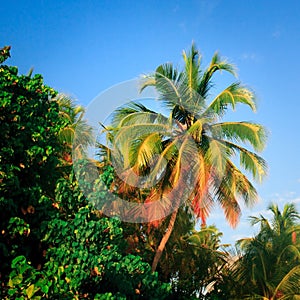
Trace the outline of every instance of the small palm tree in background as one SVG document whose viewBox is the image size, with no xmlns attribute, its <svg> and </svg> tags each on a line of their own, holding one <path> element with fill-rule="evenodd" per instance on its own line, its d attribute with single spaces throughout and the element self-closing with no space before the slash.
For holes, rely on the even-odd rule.
<svg viewBox="0 0 300 300">
<path fill-rule="evenodd" d="M 77 105 L 75 101 L 70 97 L 64 94 L 59 94 L 54 101 L 57 101 L 61 117 L 65 120 L 65 126 L 60 130 L 59 134 L 59 138 L 60 142 L 64 145 L 65 149 L 63 155 L 63 159 L 67 165 L 72 164 L 72 160 L 71 156 L 72 150 L 79 158 L 84 155 L 84 151 L 92 142 L 92 128 L 88 124 L 84 117 L 85 110 L 83 106 Z M 77 149 L 71 149 L 75 143 Z M 75 133 L 76 129 L 76 138 L 77 140 L 74 144 Z"/>
<path fill-rule="evenodd" d="M 159 66 L 154 74 L 145 77 L 141 90 L 153 85 L 159 94 L 159 100 L 165 107 L 168 113 L 166 114 L 156 112 L 146 107 L 141 103 L 133 102 L 119 109 L 115 112 L 111 127 L 107 129 L 108 142 L 107 153 L 114 153 L 117 168 L 124 170 L 122 174 L 123 183 L 119 183 L 119 190 L 134 201 L 154 202 L 164 198 L 164 205 L 159 209 L 169 212 L 171 207 L 173 212 L 170 217 L 162 219 L 168 222 L 154 256 L 151 270 L 155 271 L 163 251 L 172 232 L 178 213 L 178 208 L 184 198 L 186 205 L 190 205 L 195 216 L 204 223 L 215 203 L 220 204 L 228 221 L 232 226 L 236 225 L 241 214 L 240 201 L 248 205 L 255 203 L 257 196 L 256 190 L 243 171 L 249 172 L 255 180 L 260 181 L 266 174 L 266 163 L 261 157 L 246 148 L 250 145 L 256 151 L 263 150 L 267 133 L 262 125 L 250 122 L 227 122 L 221 121 L 229 107 L 235 108 L 238 103 L 246 105 L 252 110 L 256 110 L 255 97 L 253 93 L 239 82 L 234 82 L 214 97 L 211 96 L 212 80 L 215 73 L 223 71 L 235 75 L 234 66 L 215 53 L 207 69 L 201 69 L 201 56 L 193 44 L 189 53 L 183 52 L 184 66 L 183 70 L 179 70 L 170 63 Z M 158 216 L 163 216 L 164 212 L 155 210 L 151 212 L 153 221 Z M 146 192 L 141 200 L 137 199 L 141 190 L 138 186 L 144 185 Z M 140 180 L 139 184 L 134 180 Z"/>
<path fill-rule="evenodd" d="M 175 295 L 180 299 L 205 299 L 205 294 L 210 290 L 214 283 L 222 274 L 222 270 L 226 264 L 227 254 L 224 250 L 226 246 L 221 244 L 221 239 L 222 235 L 215 226 L 202 226 L 201 230 L 192 230 L 184 235 L 176 239 L 173 234 L 170 239 L 170 240 L 166 246 L 165 253 L 161 260 L 160 269 L 163 274 L 167 273 L 172 283 L 172 287 Z"/>
<path fill-rule="evenodd" d="M 299 222 L 300 216 L 294 204 L 286 204 L 281 212 L 276 204 L 271 204 L 268 209 L 272 214 L 272 218 L 270 221 L 262 215 L 258 217 L 251 217 L 251 225 L 260 224 L 260 231 L 254 238 L 239 240 L 239 245 L 244 253 L 240 260 L 234 265 L 235 271 L 234 275 L 246 290 L 245 295 L 248 291 L 250 297 L 257 297 L 254 299 L 300 299 L 300 241 L 299 237 L 300 227 Z"/>
</svg>

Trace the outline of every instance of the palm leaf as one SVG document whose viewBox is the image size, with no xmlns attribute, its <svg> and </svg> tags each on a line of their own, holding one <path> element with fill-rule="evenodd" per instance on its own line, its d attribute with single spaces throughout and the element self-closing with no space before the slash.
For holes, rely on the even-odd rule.
<svg viewBox="0 0 300 300">
<path fill-rule="evenodd" d="M 254 94 L 247 88 L 243 86 L 239 83 L 233 83 L 214 98 L 207 108 L 204 114 L 208 114 L 213 112 L 220 116 L 222 116 L 229 105 L 234 109 L 237 103 L 241 103 L 247 105 L 254 111 L 256 111 L 256 107 L 255 98 Z"/>
<path fill-rule="evenodd" d="M 210 165 L 218 174 L 221 178 L 224 174 L 228 156 L 230 153 L 230 148 L 226 147 L 225 143 L 220 143 L 218 140 L 214 139 L 209 139 L 208 149 L 206 150 L 205 157 L 206 161 L 209 162 Z"/>
<path fill-rule="evenodd" d="M 138 168 L 142 168 L 148 166 L 153 160 L 154 156 L 159 154 L 160 153 L 162 148 L 161 139 L 160 135 L 155 132 L 148 135 L 143 139 L 138 140 L 136 143 L 132 143 L 131 148 L 131 152 L 132 154 L 130 155 L 131 159 L 130 159 L 135 166 L 136 164 Z"/>
<path fill-rule="evenodd" d="M 225 179 L 223 180 L 222 180 L 215 194 L 216 194 L 218 203 L 220 204 L 225 214 L 225 217 L 228 222 L 232 227 L 236 226 L 239 220 L 241 214 L 241 210 L 238 202 L 236 197 L 233 195 L 230 184 L 227 183 Z"/>
<path fill-rule="evenodd" d="M 255 188 L 245 175 L 230 161 L 228 159 L 227 164 L 227 170 L 226 174 L 223 175 L 227 177 L 228 182 L 232 182 L 231 183 L 232 192 L 238 197 L 241 197 L 245 203 L 246 205 L 250 206 L 257 201 L 257 192 Z"/>
<path fill-rule="evenodd" d="M 123 122 L 129 118 L 130 120 L 130 117 L 145 113 L 146 114 L 147 113 L 152 117 L 156 115 L 157 113 L 149 109 L 142 104 L 138 102 L 134 102 L 132 101 L 124 106 L 117 108 L 114 112 L 111 126 L 119 126 L 119 125 L 123 120 Z"/>
<path fill-rule="evenodd" d="M 258 151 L 262 151 L 265 145 L 266 138 L 266 134 L 265 130 L 263 126 L 259 124 L 247 122 L 225 122 L 213 124 L 210 128 L 212 131 L 213 136 L 216 136 L 220 138 L 226 138 L 232 140 L 244 142 L 248 142 L 252 145 L 254 149 Z"/>
<path fill-rule="evenodd" d="M 187 132 L 191 135 L 196 142 L 200 143 L 201 139 L 202 139 L 203 125 L 203 120 L 201 119 L 199 119 L 191 125 Z"/>
<path fill-rule="evenodd" d="M 278 265 L 279 265 L 281 260 L 283 256 L 284 255 L 288 253 L 292 255 L 294 259 L 296 259 L 300 260 L 300 249 L 299 249 L 294 245 L 287 245 L 281 252 L 278 257 L 277 260 Z M 290 260 L 292 259 L 290 258 L 289 258 Z"/>
<path fill-rule="evenodd" d="M 197 49 L 196 49 L 194 44 L 193 43 L 191 49 L 189 53 L 184 52 L 183 50 L 183 57 L 185 64 L 185 72 L 187 75 L 187 84 L 191 90 L 197 90 L 198 84 L 199 84 L 200 64 L 201 58 Z"/>
<path fill-rule="evenodd" d="M 222 60 L 217 52 L 216 52 L 213 57 L 209 66 L 204 72 L 199 85 L 197 91 L 202 97 L 206 98 L 209 90 L 211 88 L 211 84 L 210 82 L 214 73 L 219 70 L 220 71 L 224 70 L 225 71 L 230 73 L 235 76 L 236 76 L 236 74 L 235 67 L 231 64 L 226 61 L 227 60 Z"/>
<path fill-rule="evenodd" d="M 274 292 L 274 296 L 276 295 L 279 290 L 283 293 L 283 296 L 278 299 L 293 299 L 292 297 L 296 296 L 300 296 L 300 290 L 299 286 L 300 278 L 300 265 L 293 267 L 286 275 L 285 275 L 277 286 Z"/>
<path fill-rule="evenodd" d="M 176 147 L 178 148 L 178 154 L 176 158 L 176 162 L 172 169 L 171 177 L 170 180 L 173 186 L 177 185 L 178 180 L 184 169 L 188 168 L 192 170 L 191 164 L 195 167 L 195 165 L 199 165 L 198 160 L 199 156 L 197 154 L 197 149 L 195 143 L 190 139 L 188 135 L 186 135 L 183 139 L 183 140 L 176 143 Z"/>
<path fill-rule="evenodd" d="M 235 151 L 239 152 L 240 158 L 240 164 L 245 170 L 250 172 L 252 174 L 253 178 L 261 182 L 263 178 L 267 175 L 267 165 L 265 160 L 253 152 L 250 151 L 236 144 L 226 141 L 222 140 L 224 141 L 219 140 L 220 143 L 224 143 L 227 146 L 233 151 Z"/>
</svg>

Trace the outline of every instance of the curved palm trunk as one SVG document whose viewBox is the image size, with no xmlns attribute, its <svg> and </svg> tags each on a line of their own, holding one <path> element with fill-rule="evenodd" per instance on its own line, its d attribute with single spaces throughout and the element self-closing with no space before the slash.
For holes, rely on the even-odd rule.
<svg viewBox="0 0 300 300">
<path fill-rule="evenodd" d="M 172 214 L 166 231 L 162 238 L 158 247 L 155 254 L 152 264 L 152 272 L 155 272 L 156 269 L 159 261 L 161 257 L 169 238 L 173 230 L 174 226 L 178 211 L 178 209 L 176 209 Z"/>
</svg>

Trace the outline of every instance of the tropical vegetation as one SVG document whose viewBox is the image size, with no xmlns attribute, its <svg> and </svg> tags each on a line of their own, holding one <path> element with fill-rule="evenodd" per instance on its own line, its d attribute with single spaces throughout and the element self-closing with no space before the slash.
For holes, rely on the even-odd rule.
<svg viewBox="0 0 300 300">
<path fill-rule="evenodd" d="M 201 56 L 193 44 L 189 53 L 183 52 L 184 68 L 180 71 L 170 63 L 159 66 L 154 74 L 146 77 L 140 90 L 153 85 L 159 93 L 159 100 L 164 105 L 169 115 L 150 110 L 141 103 L 133 102 L 115 111 L 111 127 L 106 128 L 108 139 L 108 148 L 103 147 L 107 152 L 106 158 L 110 158 L 115 168 L 123 170 L 122 182 L 116 182 L 123 196 L 135 194 L 134 201 L 152 202 L 163 199 L 162 211 L 155 210 L 152 214 L 162 216 L 172 208 L 171 218 L 160 218 L 162 222 L 166 221 L 168 226 L 156 248 L 151 271 L 155 271 L 175 224 L 180 205 L 189 205 L 196 217 L 201 219 L 203 224 L 215 203 L 220 204 L 229 223 L 233 226 L 237 224 L 241 213 L 240 202 L 251 205 L 257 201 L 257 191 L 246 175 L 251 174 L 254 179 L 261 181 L 266 174 L 266 163 L 260 156 L 244 147 L 248 144 L 260 152 L 265 146 L 266 132 L 263 126 L 257 123 L 242 121 L 222 121 L 227 110 L 241 103 L 256 111 L 255 94 L 238 82 L 234 82 L 213 97 L 211 90 L 215 73 L 223 71 L 235 75 L 234 66 L 223 59 L 216 52 L 206 70 L 201 68 Z M 133 173 L 147 183 L 143 197 L 139 197 L 143 182 L 133 182 L 138 188 L 134 189 L 133 184 L 126 184 Z"/>
<path fill-rule="evenodd" d="M 272 213 L 272 217 L 269 221 L 264 215 L 250 217 L 251 225 L 259 225 L 260 229 L 257 235 L 252 238 L 243 239 L 236 242 L 240 253 L 236 257 L 235 262 L 230 265 L 226 271 L 226 275 L 215 285 L 219 287 L 221 292 L 216 299 L 224 299 L 222 298 L 235 299 L 241 298 L 250 299 L 300 299 L 300 253 L 299 224 L 300 215 L 293 203 L 287 203 L 281 212 L 276 204 L 271 204 L 267 210 Z"/>
<path fill-rule="evenodd" d="M 222 244 L 222 232 L 213 225 L 206 224 L 208 216 L 217 203 L 223 208 L 226 219 L 232 226 L 236 225 L 241 214 L 240 204 L 252 205 L 257 201 L 257 192 L 252 181 L 261 181 L 266 174 L 266 162 L 256 153 L 262 151 L 266 140 L 266 130 L 258 123 L 226 121 L 226 112 L 240 104 L 246 104 L 252 111 L 256 109 L 254 92 L 237 81 L 213 96 L 213 79 L 221 70 L 236 76 L 234 66 L 215 54 L 207 68 L 202 69 L 201 56 L 194 45 L 188 53 L 183 52 L 184 64 L 182 71 L 168 63 L 158 67 L 155 73 L 142 78 L 141 90 L 153 85 L 159 95 L 158 101 L 165 106 L 158 113 L 140 102 L 133 102 L 117 109 L 109 125 L 103 125 L 108 143 L 99 144 L 99 159 L 96 164 L 99 175 L 93 182 L 85 180 L 89 163 L 84 150 L 91 144 L 92 130 L 84 118 L 84 108 L 67 95 L 60 94 L 45 84 L 41 75 L 34 75 L 32 70 L 26 75 L 20 75 L 16 67 L 3 64 L 10 58 L 10 46 L 0 49 L 0 284 L 0 299 L 247 299 L 299 299 L 300 265 L 300 215 L 293 203 L 286 204 L 282 210 L 275 204 L 270 205 L 271 220 L 262 215 L 250 217 L 250 223 L 260 229 L 254 237 L 238 241 L 235 247 Z M 107 196 L 112 193 L 132 203 L 154 203 L 160 200 L 162 204 L 144 214 L 151 222 L 133 223 L 122 222 L 117 216 L 108 218 L 96 203 L 108 203 Z M 79 173 L 73 170 L 72 152 L 76 155 Z M 80 147 L 73 147 L 77 132 L 80 136 Z M 90 192 L 89 199 L 82 189 L 83 185 Z"/>
</svg>

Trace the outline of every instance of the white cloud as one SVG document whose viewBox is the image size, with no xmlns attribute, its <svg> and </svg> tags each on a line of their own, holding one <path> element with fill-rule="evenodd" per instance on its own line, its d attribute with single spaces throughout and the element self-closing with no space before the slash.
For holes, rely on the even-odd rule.
<svg viewBox="0 0 300 300">
<path fill-rule="evenodd" d="M 246 52 L 244 53 L 240 56 L 241 61 L 242 60 L 247 61 L 258 61 L 258 55 L 256 53 L 252 52 Z"/>
<path fill-rule="evenodd" d="M 270 218 L 268 217 L 272 216 L 272 212 L 266 209 L 262 209 L 262 210 L 255 211 L 252 213 L 252 217 L 253 216 L 259 217 L 261 215 L 267 218 Z"/>
<path fill-rule="evenodd" d="M 254 237 L 250 235 L 245 233 L 246 234 L 235 234 L 231 236 L 231 240 L 235 242 L 242 239 Z"/>
<path fill-rule="evenodd" d="M 293 199 L 292 202 L 298 204 L 300 204 L 300 197 Z"/>
<path fill-rule="evenodd" d="M 288 191 L 290 192 L 280 193 L 282 194 L 277 193 L 273 194 L 270 196 L 272 200 L 271 203 L 274 203 L 278 205 L 280 210 L 282 210 L 285 204 L 288 203 L 295 203 L 299 211 L 300 211 L 300 194 L 293 191 Z M 296 181 L 300 182 L 300 178 Z"/>
</svg>

